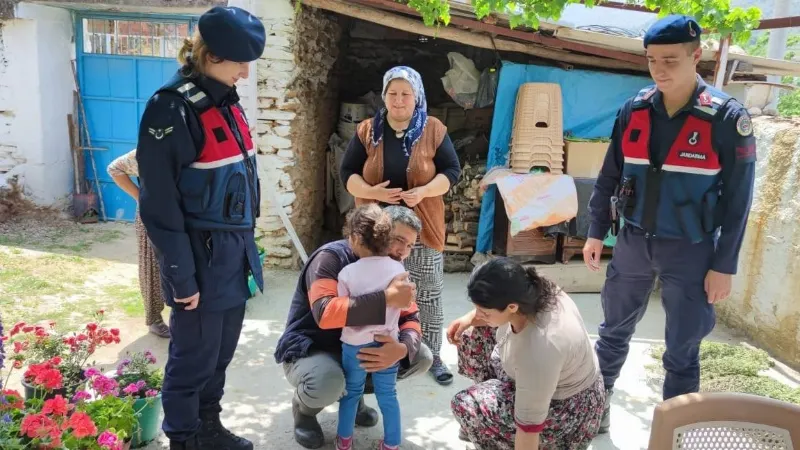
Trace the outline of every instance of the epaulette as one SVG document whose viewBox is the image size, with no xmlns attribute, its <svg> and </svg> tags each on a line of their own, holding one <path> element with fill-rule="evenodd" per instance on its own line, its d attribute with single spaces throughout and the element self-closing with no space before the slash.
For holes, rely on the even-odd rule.
<svg viewBox="0 0 800 450">
<path fill-rule="evenodd" d="M 649 105 L 651 97 L 657 92 L 657 88 L 655 85 L 651 85 L 640 90 L 634 98 L 632 102 L 632 107 L 635 109 L 641 108 Z"/>
<path fill-rule="evenodd" d="M 175 90 L 182 96 L 197 110 L 204 110 L 213 105 L 212 104 L 211 99 L 197 86 L 191 81 L 187 81 L 175 87 Z"/>
<path fill-rule="evenodd" d="M 709 118 L 715 117 L 718 111 L 733 98 L 726 94 L 716 90 L 712 90 L 707 87 L 704 91 L 700 93 L 697 98 L 697 103 L 694 107 L 694 111 Z"/>
</svg>

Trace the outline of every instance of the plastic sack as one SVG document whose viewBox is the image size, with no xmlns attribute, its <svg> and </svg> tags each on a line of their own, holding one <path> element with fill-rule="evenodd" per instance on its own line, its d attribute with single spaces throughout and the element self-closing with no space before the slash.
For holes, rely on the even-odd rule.
<svg viewBox="0 0 800 450">
<path fill-rule="evenodd" d="M 499 71 L 494 67 L 491 67 L 484 69 L 480 76 L 478 90 L 476 95 L 475 108 L 483 108 L 493 105 L 496 95 L 499 78 Z"/>
<path fill-rule="evenodd" d="M 481 188 L 485 189 L 491 184 L 496 184 L 504 203 L 509 222 L 511 235 L 515 236 L 522 231 L 531 230 L 541 227 L 546 227 L 569 221 L 575 217 L 578 211 L 577 191 L 573 179 L 568 175 L 534 174 L 514 174 L 510 169 L 497 167 L 491 170 L 486 174 L 481 183 Z"/>
<path fill-rule="evenodd" d="M 480 73 L 475 66 L 473 61 L 456 52 L 451 52 L 447 54 L 451 69 L 446 72 L 445 76 L 441 79 L 445 90 L 452 99 L 460 106 L 465 109 L 470 109 L 474 107 L 480 81 Z"/>
</svg>

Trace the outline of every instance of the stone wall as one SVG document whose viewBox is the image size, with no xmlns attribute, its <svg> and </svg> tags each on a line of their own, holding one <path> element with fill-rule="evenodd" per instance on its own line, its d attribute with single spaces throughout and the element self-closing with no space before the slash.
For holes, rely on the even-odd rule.
<svg viewBox="0 0 800 450">
<path fill-rule="evenodd" d="M 258 120 L 256 128 L 259 157 L 259 168 L 262 181 L 262 216 L 258 225 L 262 235 L 260 242 L 267 252 L 266 265 L 296 269 L 299 265 L 298 254 L 270 200 L 268 189 L 272 189 L 280 205 L 288 214 L 307 252 L 316 248 L 322 228 L 325 181 L 326 148 L 328 139 L 333 131 L 338 110 L 338 85 L 334 68 L 338 59 L 342 27 L 334 16 L 304 6 L 296 16 L 288 1 L 277 0 L 267 8 L 266 2 L 259 2 L 257 13 L 267 28 L 267 47 L 257 66 L 258 92 Z"/>
<path fill-rule="evenodd" d="M 796 367 L 800 367 L 800 263 L 800 145 L 800 120 L 784 120 L 766 117 L 754 118 L 754 130 L 757 140 L 758 157 L 754 199 L 739 260 L 738 274 L 734 277 L 731 298 L 720 304 L 717 310 L 722 322 L 747 334 L 759 346 L 769 350 L 773 355 Z"/>
</svg>

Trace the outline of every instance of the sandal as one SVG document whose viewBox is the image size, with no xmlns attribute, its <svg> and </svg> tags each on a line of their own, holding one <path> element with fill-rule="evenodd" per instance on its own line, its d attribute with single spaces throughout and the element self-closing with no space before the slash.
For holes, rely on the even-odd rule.
<svg viewBox="0 0 800 450">
<path fill-rule="evenodd" d="M 170 338 L 171 335 L 169 327 L 163 322 L 158 322 L 149 326 L 149 332 L 163 338 Z"/>
<path fill-rule="evenodd" d="M 453 383 L 453 376 L 445 364 L 441 361 L 440 357 L 436 356 L 435 355 L 433 363 L 429 371 L 433 376 L 437 383 L 444 386 Z"/>
</svg>

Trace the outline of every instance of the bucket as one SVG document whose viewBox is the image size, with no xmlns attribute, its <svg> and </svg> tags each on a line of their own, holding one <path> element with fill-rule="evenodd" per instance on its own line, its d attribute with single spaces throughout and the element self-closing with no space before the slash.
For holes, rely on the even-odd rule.
<svg viewBox="0 0 800 450">
<path fill-rule="evenodd" d="M 145 446 L 157 437 L 160 429 L 160 416 L 162 408 L 162 401 L 160 392 L 157 396 L 149 398 L 142 398 L 135 400 L 133 407 L 137 414 L 137 422 L 134 426 L 132 431 L 131 448 L 140 448 Z"/>
</svg>

